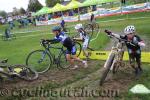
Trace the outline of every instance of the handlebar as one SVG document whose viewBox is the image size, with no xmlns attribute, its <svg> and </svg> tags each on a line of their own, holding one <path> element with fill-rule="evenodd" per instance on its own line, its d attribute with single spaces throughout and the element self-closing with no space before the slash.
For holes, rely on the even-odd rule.
<svg viewBox="0 0 150 100">
<path fill-rule="evenodd" d="M 108 36 L 113 37 L 114 37 L 120 41 L 122 41 L 126 43 L 128 43 L 133 46 L 137 46 L 135 44 L 127 40 L 116 37 L 113 35 L 112 36 L 112 32 L 108 30 L 103 31 L 106 33 L 107 33 Z"/>
</svg>

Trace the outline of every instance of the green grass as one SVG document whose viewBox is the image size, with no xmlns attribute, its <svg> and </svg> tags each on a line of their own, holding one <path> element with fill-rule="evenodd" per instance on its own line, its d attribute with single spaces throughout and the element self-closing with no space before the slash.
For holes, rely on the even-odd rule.
<svg viewBox="0 0 150 100">
<path fill-rule="evenodd" d="M 41 49 L 42 49 L 39 42 L 41 38 L 53 38 L 53 35 L 51 34 L 42 34 L 45 33 L 50 33 L 51 26 L 44 26 L 38 27 L 32 26 L 28 26 L 28 28 L 26 28 L 20 29 L 16 28 L 12 31 L 16 32 L 20 32 L 30 30 L 28 31 L 35 30 L 42 30 L 42 32 L 21 33 L 16 34 L 18 38 L 16 40 L 8 41 L 1 41 L 0 39 L 0 48 L 1 46 L 0 53 L 0 59 L 7 58 L 8 58 L 10 63 L 17 64 L 19 63 L 24 65 L 26 57 L 30 51 L 31 52 L 32 50 Z M 136 26 L 137 32 L 138 34 L 143 35 L 150 37 L 150 27 L 149 29 L 150 22 L 150 18 L 144 18 L 142 19 L 128 19 L 120 21 L 104 22 L 100 22 L 100 26 L 101 30 L 100 34 L 96 40 L 91 42 L 90 45 L 91 47 L 96 49 L 97 50 L 103 50 L 103 49 L 109 41 L 109 39 L 103 31 L 106 29 L 112 30 L 114 32 L 119 32 L 123 31 L 126 26 L 131 24 Z M 84 70 L 78 73 L 74 76 L 73 80 L 68 80 L 61 85 L 61 84 L 50 83 L 45 86 L 45 88 L 56 87 L 60 87 L 66 85 L 82 78 L 86 77 L 86 75 L 96 70 L 97 70 L 98 67 L 96 67 L 96 68 L 92 70 L 84 71 Z M 148 67 L 150 66 L 150 65 L 146 64 L 144 64 L 144 73 L 141 79 L 138 81 L 133 82 L 129 88 L 130 88 L 133 86 L 137 83 L 142 83 L 145 85 L 150 88 L 149 79 L 150 76 L 149 71 L 150 71 Z M 142 95 L 134 95 L 130 93 L 129 94 L 128 91 L 126 93 L 122 94 L 124 99 L 131 100 L 130 98 L 134 98 L 132 99 L 139 98 L 136 100 L 140 100 L 143 98 L 141 97 L 145 98 L 142 100 L 149 100 L 150 98 L 148 95 L 140 96 Z M 118 19 L 123 18 L 127 18 L 127 16 L 125 15 L 120 15 L 115 17 L 115 16 L 103 18 L 99 18 L 98 21 L 105 21 Z M 129 18 L 140 17 L 149 17 L 150 15 L 149 11 L 148 13 L 145 12 L 141 13 L 137 13 L 129 15 L 128 16 Z M 23 36 L 28 36 L 31 35 L 39 35 L 41 36 L 27 37 L 20 37 Z M 73 35 L 75 33 L 73 27 L 71 29 L 71 35 Z M 78 22 L 74 23 L 68 23 L 68 26 L 74 25 Z M 6 26 L 5 24 L 4 26 L 0 26 L 0 28 L 1 30 L 5 28 Z"/>
<path fill-rule="evenodd" d="M 134 80 L 130 85 L 128 88 L 129 91 L 133 86 L 134 86 L 138 84 L 143 84 L 144 85 L 149 89 L 150 89 L 150 85 L 149 80 L 150 82 L 150 76 L 149 71 L 150 73 L 150 67 L 149 69 L 150 65 L 150 64 L 143 64 L 142 68 L 143 66 L 143 73 L 139 80 Z M 120 97 L 116 98 L 116 100 L 124 99 L 127 100 L 150 100 L 150 95 L 148 94 L 134 94 L 128 91 L 122 94 L 121 95 Z"/>
</svg>

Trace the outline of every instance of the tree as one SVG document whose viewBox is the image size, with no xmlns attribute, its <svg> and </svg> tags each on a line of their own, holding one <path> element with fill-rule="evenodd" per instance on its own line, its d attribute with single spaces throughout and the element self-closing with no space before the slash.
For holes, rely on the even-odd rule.
<svg viewBox="0 0 150 100">
<path fill-rule="evenodd" d="M 21 14 L 25 14 L 26 12 L 24 8 L 20 8 L 19 13 Z"/>
<path fill-rule="evenodd" d="M 28 11 L 35 12 L 39 10 L 43 7 L 41 3 L 37 0 L 29 0 L 28 9 Z"/>
<path fill-rule="evenodd" d="M 8 14 L 4 11 L 0 11 L 0 16 L 4 17 L 4 19 L 7 15 Z"/>
<path fill-rule="evenodd" d="M 46 6 L 51 7 L 52 7 L 56 4 L 61 2 L 61 0 L 45 0 Z"/>
<path fill-rule="evenodd" d="M 18 15 L 19 13 L 19 8 L 18 10 L 15 6 L 13 9 L 13 15 Z"/>
</svg>

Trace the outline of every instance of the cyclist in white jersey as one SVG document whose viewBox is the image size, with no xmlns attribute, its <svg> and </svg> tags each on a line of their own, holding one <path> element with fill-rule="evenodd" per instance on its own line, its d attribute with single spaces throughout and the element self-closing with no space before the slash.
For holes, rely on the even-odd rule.
<svg viewBox="0 0 150 100">
<path fill-rule="evenodd" d="M 88 59 L 89 55 L 88 56 L 87 48 L 89 44 L 89 39 L 90 41 L 89 37 L 85 31 L 82 24 L 77 24 L 75 27 L 75 28 L 78 32 L 80 35 L 80 37 L 78 38 L 73 38 L 76 40 L 82 40 L 83 42 L 83 47 L 82 48 L 83 52 L 87 59 Z"/>
</svg>

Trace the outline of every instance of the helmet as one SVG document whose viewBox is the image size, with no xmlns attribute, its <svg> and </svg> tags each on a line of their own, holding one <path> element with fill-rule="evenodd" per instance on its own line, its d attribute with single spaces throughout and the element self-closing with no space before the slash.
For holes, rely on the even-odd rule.
<svg viewBox="0 0 150 100">
<path fill-rule="evenodd" d="M 129 25 L 131 26 L 127 26 L 124 30 L 124 33 L 127 35 L 131 33 L 134 33 L 136 30 L 134 26 L 133 25 Z"/>
<path fill-rule="evenodd" d="M 75 29 L 79 29 L 83 28 L 83 25 L 81 24 L 77 24 L 75 27 Z"/>
<path fill-rule="evenodd" d="M 60 31 L 61 29 L 61 27 L 59 26 L 54 26 L 53 28 L 52 26 L 52 31 Z"/>
</svg>

